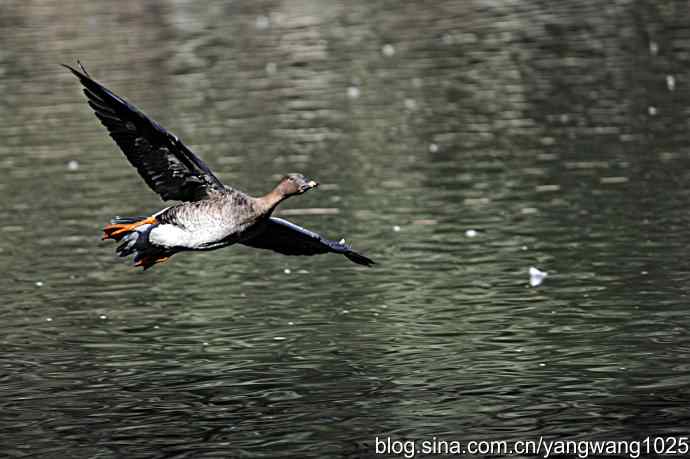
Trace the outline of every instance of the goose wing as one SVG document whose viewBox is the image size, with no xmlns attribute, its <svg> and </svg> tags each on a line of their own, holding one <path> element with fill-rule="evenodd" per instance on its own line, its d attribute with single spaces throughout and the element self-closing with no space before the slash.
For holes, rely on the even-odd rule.
<svg viewBox="0 0 690 459">
<path fill-rule="evenodd" d="M 81 82 L 89 104 L 101 122 L 107 129 L 114 140 L 151 189 L 160 195 L 163 200 L 195 201 L 204 199 L 215 191 L 222 191 L 227 189 L 200 158 L 199 158 L 179 139 L 141 111 L 94 80 L 88 75 L 83 67 L 81 72 L 69 66 L 65 65 Z"/>
<path fill-rule="evenodd" d="M 333 252 L 342 254 L 355 263 L 367 266 L 371 266 L 375 263 L 370 259 L 352 250 L 349 245 L 327 239 L 318 234 L 280 218 L 270 217 L 266 229 L 253 238 L 241 243 L 255 248 L 266 249 L 287 255 L 304 255 L 308 256 Z"/>
</svg>

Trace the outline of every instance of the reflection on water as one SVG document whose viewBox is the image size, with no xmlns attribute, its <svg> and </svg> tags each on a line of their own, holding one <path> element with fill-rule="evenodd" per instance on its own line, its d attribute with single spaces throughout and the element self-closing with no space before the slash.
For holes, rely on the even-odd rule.
<svg viewBox="0 0 690 459">
<path fill-rule="evenodd" d="M 0 17 L 1 164 L 0 253 L 2 305 L 0 446 L 9 457 L 310 457 L 373 457 L 373 437 L 518 440 L 544 435 L 555 438 L 638 438 L 648 434 L 682 434 L 690 414 L 690 343 L 688 339 L 686 238 L 688 223 L 690 16 L 685 2 L 429 2 L 300 2 L 9 2 Z M 155 211 L 162 205 L 130 168 L 87 108 L 74 79 L 56 64 L 78 58 L 95 77 L 136 103 L 192 146 L 228 183 L 256 194 L 266 191 L 280 174 L 296 170 L 319 179 L 325 186 L 286 205 L 285 216 L 336 239 L 342 236 L 381 263 L 375 270 L 359 269 L 340 257 L 290 258 L 239 247 L 211 253 L 179 255 L 170 263 L 143 274 L 115 259 L 112 245 L 99 242 L 99 227 L 113 216 Z M 536 289 L 529 286 L 531 266 L 550 273 Z"/>
</svg>

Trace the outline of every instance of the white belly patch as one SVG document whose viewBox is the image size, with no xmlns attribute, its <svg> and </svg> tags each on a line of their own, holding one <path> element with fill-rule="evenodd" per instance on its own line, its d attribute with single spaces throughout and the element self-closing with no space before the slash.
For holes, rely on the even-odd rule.
<svg viewBox="0 0 690 459">
<path fill-rule="evenodd" d="M 149 238 L 150 242 L 163 247 L 174 247 L 197 248 L 203 245 L 223 239 L 226 235 L 222 227 L 211 227 L 204 230 L 188 231 L 171 224 L 161 224 L 150 231 Z"/>
</svg>

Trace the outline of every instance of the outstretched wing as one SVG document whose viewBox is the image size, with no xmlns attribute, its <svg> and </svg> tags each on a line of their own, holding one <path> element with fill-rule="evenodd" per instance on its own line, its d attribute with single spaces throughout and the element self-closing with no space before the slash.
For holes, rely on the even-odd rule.
<svg viewBox="0 0 690 459">
<path fill-rule="evenodd" d="M 352 250 L 349 245 L 329 240 L 317 234 L 283 219 L 270 217 L 266 229 L 252 239 L 242 242 L 245 245 L 257 248 L 270 250 L 287 255 L 304 255 L 308 256 L 332 252 L 342 254 L 354 262 L 368 267 L 374 264 L 372 260 Z"/>
<path fill-rule="evenodd" d="M 219 191 L 226 189 L 204 162 L 185 146 L 180 140 L 138 109 L 91 78 L 85 71 L 81 72 L 64 64 L 80 80 L 89 104 L 117 144 L 148 185 L 165 200 L 194 201 L 204 199 L 214 190 Z"/>
</svg>

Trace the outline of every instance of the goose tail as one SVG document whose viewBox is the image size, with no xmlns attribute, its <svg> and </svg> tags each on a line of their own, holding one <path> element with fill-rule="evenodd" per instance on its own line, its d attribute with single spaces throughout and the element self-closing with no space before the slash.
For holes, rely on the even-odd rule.
<svg viewBox="0 0 690 459">
<path fill-rule="evenodd" d="M 149 237 L 150 231 L 159 224 L 154 217 L 115 217 L 104 229 L 104 233 L 103 240 L 112 239 L 121 243 L 116 249 L 116 253 L 121 257 L 125 257 L 134 254 L 134 266 L 141 267 L 145 270 L 157 264 L 168 260 L 173 253 L 170 249 L 158 246 L 150 242 Z"/>
</svg>

